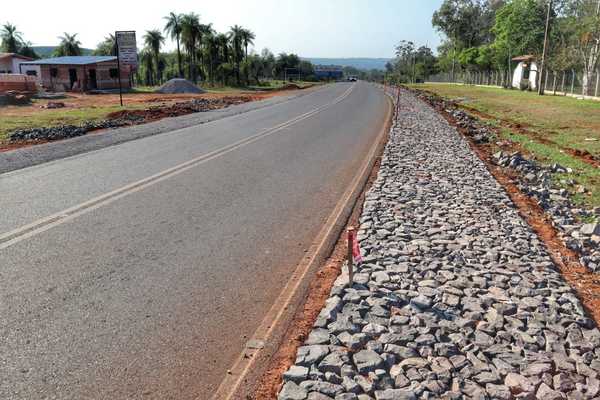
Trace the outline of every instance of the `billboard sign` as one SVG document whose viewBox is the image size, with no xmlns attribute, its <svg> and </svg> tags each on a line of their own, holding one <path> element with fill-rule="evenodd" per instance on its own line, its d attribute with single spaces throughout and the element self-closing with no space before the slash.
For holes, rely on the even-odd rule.
<svg viewBox="0 0 600 400">
<path fill-rule="evenodd" d="M 136 31 L 116 31 L 115 34 L 118 50 L 118 54 L 120 65 L 125 65 L 129 66 L 133 69 L 137 68 L 138 62 L 137 54 L 136 35 Z"/>
</svg>

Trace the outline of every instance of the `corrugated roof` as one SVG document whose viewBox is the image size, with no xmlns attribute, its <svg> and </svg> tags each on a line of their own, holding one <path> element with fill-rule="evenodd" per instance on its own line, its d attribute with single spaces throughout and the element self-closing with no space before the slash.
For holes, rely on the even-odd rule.
<svg viewBox="0 0 600 400">
<path fill-rule="evenodd" d="M 115 56 L 66 56 L 62 57 L 58 57 L 43 59 L 38 60 L 29 62 L 21 63 L 23 64 L 40 65 L 87 65 L 116 60 L 118 58 Z"/>
<path fill-rule="evenodd" d="M 24 56 L 14 53 L 0 53 L 0 59 L 8 58 L 10 57 L 22 59 L 27 60 L 33 60 L 33 58 L 28 57 Z"/>
</svg>

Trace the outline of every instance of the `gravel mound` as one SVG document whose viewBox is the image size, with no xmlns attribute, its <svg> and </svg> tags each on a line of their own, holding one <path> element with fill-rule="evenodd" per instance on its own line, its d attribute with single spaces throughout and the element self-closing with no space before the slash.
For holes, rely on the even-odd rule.
<svg viewBox="0 0 600 400">
<path fill-rule="evenodd" d="M 350 288 L 344 275 L 337 281 L 307 340 L 298 351 L 295 364 L 285 374 L 278 400 L 329 398 L 350 400 L 427 399 L 596 399 L 600 393 L 600 332 L 586 313 L 579 300 L 557 270 L 543 244 L 520 216 L 507 195 L 461 136 L 430 107 L 404 91 L 401 99 L 399 119 L 393 128 L 383 156 L 377 179 L 366 196 L 358 236 L 364 256 Z"/>
<path fill-rule="evenodd" d="M 155 93 L 168 94 L 184 94 L 188 93 L 195 94 L 201 94 L 206 92 L 188 80 L 179 78 L 175 78 L 168 81 L 159 88 Z"/>
</svg>

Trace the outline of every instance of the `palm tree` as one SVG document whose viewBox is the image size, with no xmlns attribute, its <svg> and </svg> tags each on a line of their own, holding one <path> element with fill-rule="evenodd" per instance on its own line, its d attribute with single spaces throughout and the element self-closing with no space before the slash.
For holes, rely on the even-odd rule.
<svg viewBox="0 0 600 400">
<path fill-rule="evenodd" d="M 0 46 L 2 51 L 10 53 L 17 53 L 23 41 L 22 37 L 22 33 L 17 30 L 16 26 L 9 23 L 3 24 L 0 30 L 1 46 Z"/>
<path fill-rule="evenodd" d="M 233 59 L 235 66 L 236 81 L 239 86 L 240 84 L 240 56 L 242 44 L 242 40 L 243 34 L 244 29 L 239 25 L 235 25 L 230 28 L 230 32 L 229 32 L 233 50 Z"/>
<path fill-rule="evenodd" d="M 181 58 L 180 43 L 182 31 L 182 15 L 171 12 L 168 16 L 164 17 L 167 22 L 164 28 L 165 32 L 169 35 L 171 39 L 176 41 L 177 47 L 178 66 L 179 78 L 183 77 L 182 60 Z"/>
<path fill-rule="evenodd" d="M 31 42 L 27 41 L 28 42 L 22 42 L 20 47 L 19 52 L 20 55 L 34 59 L 38 59 L 40 58 L 37 53 L 36 53 L 32 47 L 33 46 Z"/>
<path fill-rule="evenodd" d="M 181 39 L 188 55 L 189 65 L 189 77 L 196 83 L 196 53 L 198 41 L 201 34 L 201 26 L 198 15 L 194 13 L 190 13 L 188 14 L 184 14 L 181 18 L 181 27 L 182 25 Z"/>
<path fill-rule="evenodd" d="M 154 59 L 154 55 L 151 49 L 145 48 L 140 52 L 140 59 L 141 63 L 144 68 L 145 72 L 145 82 L 147 86 L 152 86 L 153 84 Z"/>
<path fill-rule="evenodd" d="M 59 36 L 60 42 L 59 46 L 54 51 L 55 56 L 80 56 L 82 53 L 80 46 L 81 46 L 81 42 L 77 38 L 77 34 L 72 34 L 64 33 L 63 36 Z"/>
<path fill-rule="evenodd" d="M 146 33 L 143 38 L 146 47 L 151 50 L 154 57 L 156 67 L 156 71 L 157 81 L 159 84 L 162 80 L 161 71 L 159 67 L 160 57 L 160 49 L 162 45 L 166 41 L 160 30 L 155 29 L 155 30 L 146 31 Z"/>
<path fill-rule="evenodd" d="M 94 55 L 101 56 L 117 56 L 118 49 L 117 51 L 116 39 L 113 33 L 106 36 L 102 42 L 98 44 L 96 48 L 93 52 Z"/>
<path fill-rule="evenodd" d="M 249 85 L 248 66 L 249 68 L 248 57 L 248 48 L 249 44 L 254 44 L 253 40 L 255 39 L 255 35 L 251 30 L 247 29 L 242 29 L 241 36 L 241 41 L 244 47 L 245 51 L 245 74 L 246 84 Z"/>
<path fill-rule="evenodd" d="M 219 68 L 222 73 L 221 75 L 222 83 L 225 87 L 226 83 L 226 68 L 222 68 L 221 66 L 229 63 L 229 48 L 230 38 L 228 34 L 220 33 L 215 38 L 217 46 L 217 52 L 219 59 Z"/>
<path fill-rule="evenodd" d="M 248 47 L 250 44 L 254 44 L 253 40 L 257 37 L 255 35 L 251 30 L 247 29 L 242 29 L 241 39 L 245 49 L 245 57 L 247 60 L 248 56 Z"/>
<path fill-rule="evenodd" d="M 214 30 L 212 24 L 200 24 L 199 29 L 198 42 L 197 40 L 198 46 L 198 53 L 200 56 L 200 65 L 202 66 L 206 65 L 204 64 L 205 58 L 204 60 L 205 46 L 206 42 L 205 38 L 213 34 L 214 34 Z M 200 70 L 202 77 L 204 77 L 204 71 Z"/>
<path fill-rule="evenodd" d="M 219 57 L 219 44 L 214 31 L 204 36 L 204 44 L 208 58 L 209 67 L 208 70 L 208 74 L 211 84 L 215 85 L 214 84 L 214 80 L 215 62 Z"/>
</svg>

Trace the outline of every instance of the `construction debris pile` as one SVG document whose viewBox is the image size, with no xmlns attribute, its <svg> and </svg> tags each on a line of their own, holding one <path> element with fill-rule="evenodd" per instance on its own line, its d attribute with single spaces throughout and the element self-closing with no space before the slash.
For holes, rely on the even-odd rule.
<svg viewBox="0 0 600 400">
<path fill-rule="evenodd" d="M 187 94 L 185 93 L 198 94 L 205 93 L 205 91 L 201 89 L 193 83 L 185 79 L 177 78 L 168 81 L 159 88 L 155 93 L 168 94 Z"/>
<path fill-rule="evenodd" d="M 593 272 L 600 272 L 600 214 L 600 206 L 593 209 L 585 209 L 573 203 L 571 193 L 563 187 L 571 187 L 575 193 L 585 193 L 585 187 L 578 185 L 571 179 L 561 177 L 553 179 L 556 174 L 569 174 L 573 171 L 558 164 L 542 165 L 532 159 L 525 158 L 520 152 L 511 152 L 499 151 L 492 156 L 491 161 L 504 168 L 508 168 L 516 174 L 519 189 L 524 193 L 535 199 L 538 205 L 550 216 L 553 223 L 565 245 L 579 254 L 581 264 Z M 459 108 L 455 102 L 449 101 L 429 92 L 417 91 L 411 91 L 419 98 L 434 107 L 437 111 L 450 117 L 450 120 L 477 144 L 493 142 L 497 140 L 495 133 L 488 127 Z M 495 142 L 501 147 L 505 143 Z"/>
<path fill-rule="evenodd" d="M 251 96 L 228 96 L 220 98 L 201 98 L 169 105 L 159 106 L 141 110 L 123 110 L 109 114 L 107 119 L 99 121 L 88 121 L 80 125 L 62 125 L 51 127 L 20 129 L 11 132 L 8 136 L 9 142 L 20 142 L 51 141 L 80 136 L 92 131 L 141 124 L 166 118 L 225 108 L 232 105 L 241 104 L 252 100 Z"/>
<path fill-rule="evenodd" d="M 124 118 L 130 120 L 139 118 L 145 122 L 153 121 L 168 117 L 172 117 L 200 112 L 204 112 L 223 108 L 238 104 L 242 104 L 253 99 L 249 96 L 227 96 L 220 98 L 199 98 L 184 102 L 179 102 L 172 105 L 155 106 L 148 109 L 140 110 L 125 110 L 119 111 L 109 114 L 109 119 L 120 119 Z"/>
</svg>

